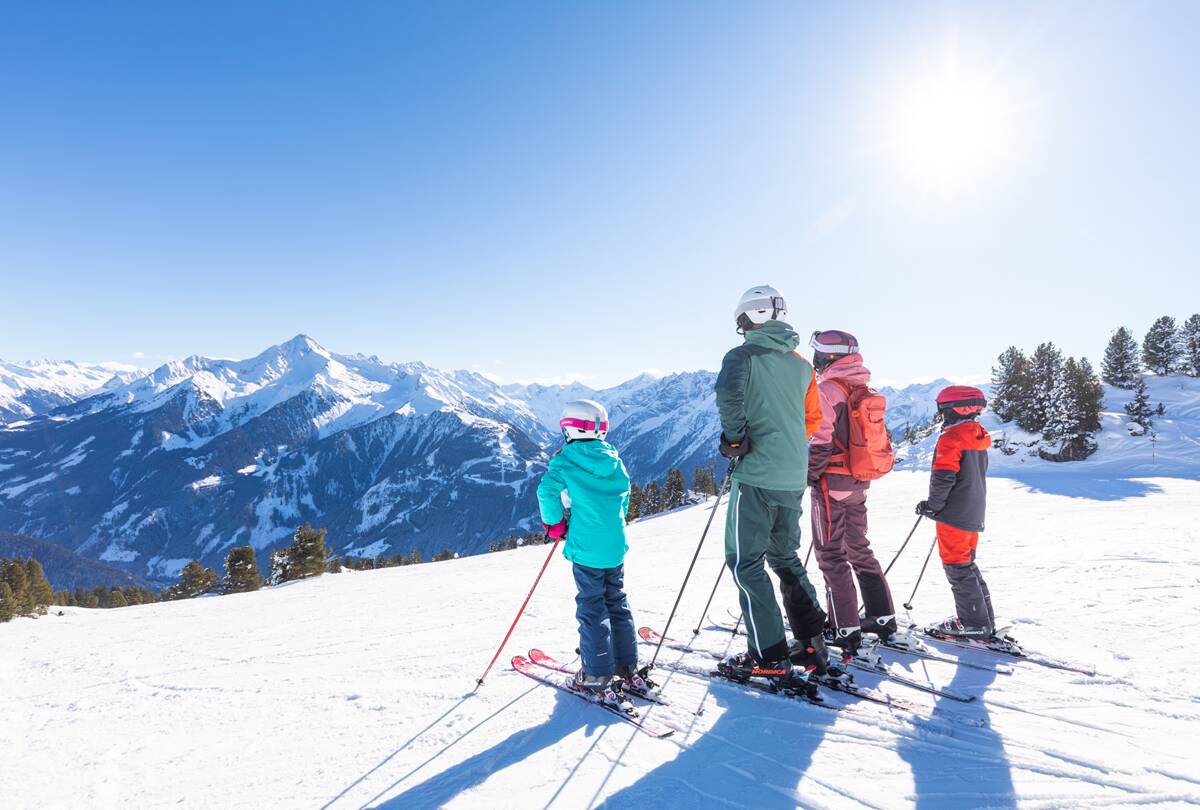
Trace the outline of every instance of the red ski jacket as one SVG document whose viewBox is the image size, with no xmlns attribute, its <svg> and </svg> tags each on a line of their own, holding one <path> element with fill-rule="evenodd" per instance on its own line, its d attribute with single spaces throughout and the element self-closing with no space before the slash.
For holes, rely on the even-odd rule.
<svg viewBox="0 0 1200 810">
<path fill-rule="evenodd" d="M 991 447 L 991 436 L 974 419 L 954 424 L 944 429 L 936 445 L 930 483 L 928 504 L 936 513 L 935 520 L 966 531 L 979 532 L 984 530 L 986 505 L 986 477 L 988 466 L 987 450 Z"/>
</svg>

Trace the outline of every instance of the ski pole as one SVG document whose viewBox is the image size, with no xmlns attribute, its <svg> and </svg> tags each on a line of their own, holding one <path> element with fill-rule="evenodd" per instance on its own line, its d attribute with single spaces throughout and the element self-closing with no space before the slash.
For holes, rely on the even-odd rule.
<svg viewBox="0 0 1200 810">
<path fill-rule="evenodd" d="M 815 543 L 815 537 L 814 540 L 810 541 L 810 545 L 805 559 L 804 567 L 807 571 L 809 564 Z"/>
<path fill-rule="evenodd" d="M 912 611 L 912 601 L 916 593 L 924 574 L 932 554 L 933 550 L 937 543 L 936 535 L 935 537 L 923 565 L 912 593 L 908 601 L 903 603 L 904 609 Z"/>
<path fill-rule="evenodd" d="M 700 625 L 707 615 L 719 584 L 727 567 L 722 561 L 719 573 L 709 597 L 696 625 L 693 630 L 693 636 L 699 635 L 700 631 Z"/>
<path fill-rule="evenodd" d="M 711 511 L 701 537 L 677 595 L 676 599 L 663 630 L 654 654 L 647 669 L 653 669 L 662 646 L 667 637 L 670 626 L 699 554 L 716 513 L 723 495 L 731 485 L 731 478 L 738 460 L 734 458 L 730 462 L 722 485 L 713 508 Z"/>
<path fill-rule="evenodd" d="M 887 567 L 883 571 L 885 578 L 911 539 L 924 516 L 918 515 L 916 522 L 903 543 Z"/>
<path fill-rule="evenodd" d="M 482 675 L 477 679 L 475 688 L 473 692 L 478 690 L 483 684 L 486 677 L 497 660 L 512 634 L 522 614 L 529 602 L 549 563 L 553 557 L 554 553 L 561 538 L 556 538 L 548 555 L 532 586 L 495 654 Z"/>
</svg>

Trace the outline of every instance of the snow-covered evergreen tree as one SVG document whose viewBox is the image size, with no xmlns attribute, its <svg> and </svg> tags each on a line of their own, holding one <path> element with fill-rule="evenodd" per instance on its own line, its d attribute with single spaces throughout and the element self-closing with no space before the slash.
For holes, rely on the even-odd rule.
<svg viewBox="0 0 1200 810">
<path fill-rule="evenodd" d="M 632 522 L 641 517 L 643 497 L 641 488 L 635 483 L 631 483 L 630 488 L 630 494 L 628 506 L 626 514 L 626 523 Z"/>
<path fill-rule="evenodd" d="M 225 565 L 227 574 L 222 588 L 224 593 L 235 593 L 255 591 L 262 587 L 263 579 L 258 568 L 255 552 L 253 546 L 245 546 L 231 549 L 226 559 Z"/>
<path fill-rule="evenodd" d="M 1140 370 L 1137 341 L 1126 327 L 1121 326 L 1113 335 L 1105 351 L 1102 363 L 1102 375 L 1104 382 L 1119 388 L 1132 389 L 1136 383 Z"/>
<path fill-rule="evenodd" d="M 1200 377 L 1200 313 L 1196 313 L 1187 318 L 1180 330 L 1181 344 L 1182 351 L 1181 370 L 1193 377 Z"/>
<path fill-rule="evenodd" d="M 1030 364 L 1024 353 L 1012 345 L 998 357 L 998 365 L 992 368 L 992 396 L 988 406 L 1004 422 L 1010 422 L 1029 407 L 1032 389 L 1031 381 Z"/>
<path fill-rule="evenodd" d="M 1016 414 L 1017 424 L 1024 429 L 1033 432 L 1043 432 L 1046 428 L 1055 404 L 1056 392 L 1060 384 L 1063 371 L 1063 359 L 1060 351 L 1051 341 L 1039 345 L 1030 359 L 1032 390 L 1028 406 Z"/>
<path fill-rule="evenodd" d="M 697 468 L 693 471 L 692 486 L 692 490 L 697 493 L 704 496 L 710 496 L 718 494 L 712 468 L 706 466 Z"/>
<path fill-rule="evenodd" d="M 1123 408 L 1131 420 L 1139 428 L 1134 435 L 1143 435 L 1153 427 L 1153 410 L 1150 404 L 1144 378 L 1139 378 L 1134 388 L 1134 398 Z"/>
<path fill-rule="evenodd" d="M 672 510 L 683 505 L 686 494 L 686 483 L 682 471 L 676 468 L 670 468 L 667 474 L 663 491 L 663 510 Z"/>
<path fill-rule="evenodd" d="M 1045 438 L 1057 444 L 1057 449 L 1051 453 L 1042 453 L 1043 457 L 1058 461 L 1071 461 L 1086 458 L 1099 447 L 1092 434 L 1100 428 L 1100 413 L 1103 406 L 1103 391 L 1091 365 L 1085 358 L 1079 362 L 1069 357 L 1064 364 L 1057 384 L 1051 394 L 1047 423 L 1044 432 Z"/>
<path fill-rule="evenodd" d="M 663 507 L 662 489 L 657 481 L 652 481 L 642 490 L 642 508 L 641 512 L 642 516 L 648 516 L 656 514 L 662 511 Z"/>
<path fill-rule="evenodd" d="M 1143 341 L 1142 350 L 1142 360 L 1146 368 L 1160 375 L 1170 374 L 1177 370 L 1183 353 L 1174 317 L 1161 316 L 1152 326 Z"/>
</svg>

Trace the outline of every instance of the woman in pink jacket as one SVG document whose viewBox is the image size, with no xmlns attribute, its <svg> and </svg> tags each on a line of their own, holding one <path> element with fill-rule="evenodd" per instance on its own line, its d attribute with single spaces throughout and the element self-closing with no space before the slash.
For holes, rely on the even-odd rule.
<svg viewBox="0 0 1200 810">
<path fill-rule="evenodd" d="M 886 640 L 897 628 L 892 597 L 882 569 L 871 548 L 867 536 L 867 492 L 870 482 L 858 480 L 848 474 L 847 450 L 851 438 L 847 402 L 853 389 L 868 385 L 871 373 L 863 364 L 856 338 L 847 332 L 833 330 L 814 333 L 810 345 L 814 349 L 813 364 L 817 371 L 823 416 L 821 426 L 810 441 L 809 470 L 814 547 L 820 569 L 824 575 L 829 623 L 833 631 L 832 645 L 839 646 L 847 660 L 857 653 L 863 632 L 873 633 Z M 865 608 L 865 617 L 860 620 L 855 579 Z"/>
</svg>

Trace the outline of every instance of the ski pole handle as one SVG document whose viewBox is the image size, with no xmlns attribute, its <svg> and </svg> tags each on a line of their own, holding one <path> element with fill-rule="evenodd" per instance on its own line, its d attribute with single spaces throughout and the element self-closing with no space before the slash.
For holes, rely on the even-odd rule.
<svg viewBox="0 0 1200 810">
<path fill-rule="evenodd" d="M 473 691 L 477 691 L 483 684 L 485 679 L 509 640 L 519 620 L 523 613 L 555 552 L 560 539 L 556 538 L 530 590 L 517 613 L 504 638 L 492 659 L 483 673 L 476 681 L 476 685 Z"/>
</svg>

